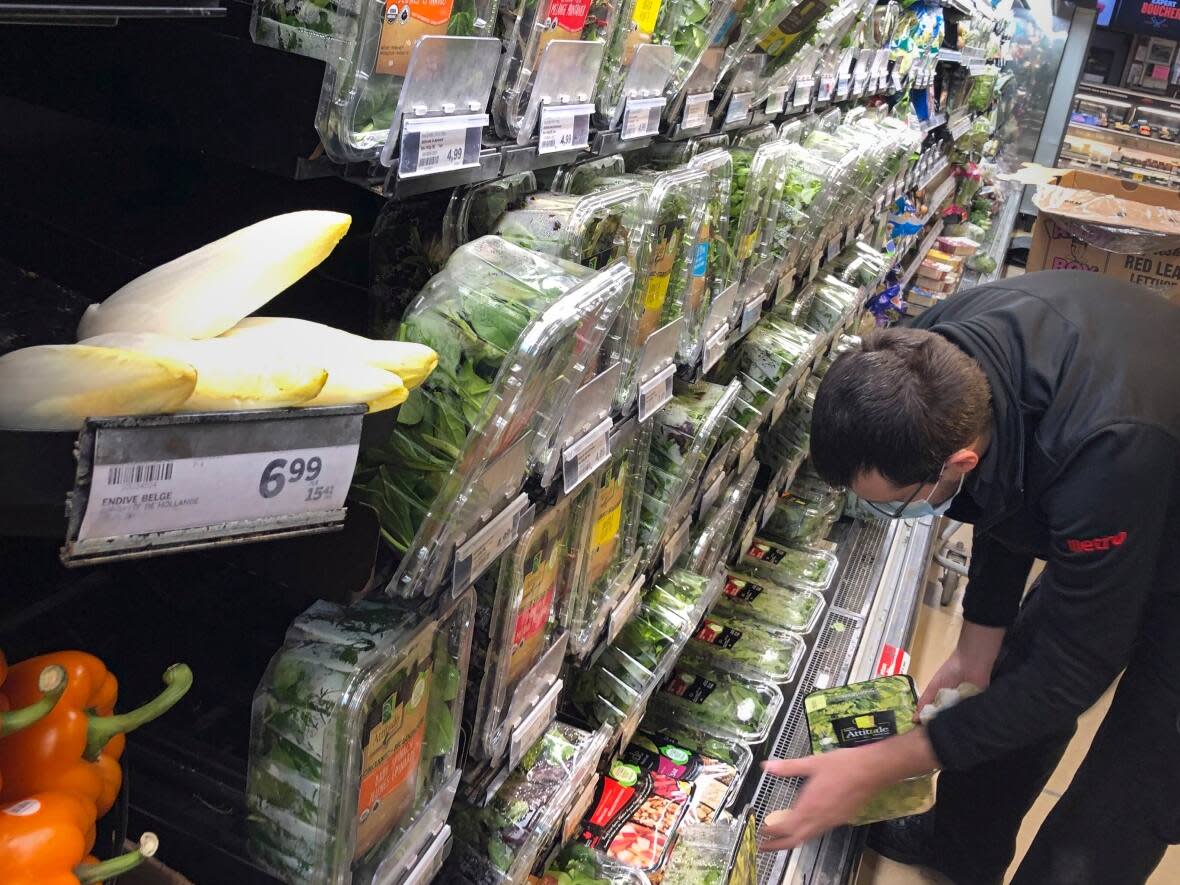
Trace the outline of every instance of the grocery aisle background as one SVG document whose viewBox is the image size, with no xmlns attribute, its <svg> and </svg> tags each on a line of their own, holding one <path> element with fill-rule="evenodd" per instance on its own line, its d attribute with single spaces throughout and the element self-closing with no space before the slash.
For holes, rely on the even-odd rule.
<svg viewBox="0 0 1180 885">
<path fill-rule="evenodd" d="M 945 607 L 940 605 L 940 585 L 929 583 L 921 606 L 911 654 L 911 673 L 920 687 L 931 677 L 954 648 L 962 620 L 962 597 L 966 582 L 960 584 L 952 602 Z M 1113 687 L 1079 720 L 1079 728 L 1061 762 L 1027 816 L 1017 840 L 1017 854 L 1005 880 L 1010 879 L 1041 824 L 1069 784 L 1082 761 L 1110 703 Z M 941 885 L 949 880 L 934 873 L 894 863 L 866 849 L 855 885 Z M 1180 881 L 1180 845 L 1170 849 L 1149 881 L 1149 885 L 1174 885 Z M 952 540 L 961 542 L 970 551 L 970 527 L 963 527 Z M 1030 582 L 1040 571 L 1043 564 L 1037 561 Z"/>
</svg>

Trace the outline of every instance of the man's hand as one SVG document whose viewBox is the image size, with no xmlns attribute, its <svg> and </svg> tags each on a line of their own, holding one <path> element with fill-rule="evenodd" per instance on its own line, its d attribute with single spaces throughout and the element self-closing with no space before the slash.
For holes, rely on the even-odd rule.
<svg viewBox="0 0 1180 885">
<path fill-rule="evenodd" d="M 964 621 L 956 648 L 921 692 L 913 720 L 918 722 L 918 714 L 922 708 L 933 702 L 939 690 L 946 688 L 954 689 L 964 682 L 969 682 L 983 689 L 988 686 L 992 669 L 1001 646 L 1005 632 L 1004 628 L 987 627 Z"/>
</svg>

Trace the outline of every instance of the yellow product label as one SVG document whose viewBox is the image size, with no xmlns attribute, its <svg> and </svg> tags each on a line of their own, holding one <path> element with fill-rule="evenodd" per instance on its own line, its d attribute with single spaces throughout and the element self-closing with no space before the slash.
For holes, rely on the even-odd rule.
<svg viewBox="0 0 1180 885">
<path fill-rule="evenodd" d="M 873 714 L 857 716 L 855 720 L 857 727 L 867 729 L 875 728 L 876 720 Z"/>
<path fill-rule="evenodd" d="M 378 49 L 377 64 L 374 73 L 383 75 L 404 76 L 407 70 L 412 47 L 419 37 L 430 35 L 446 35 L 452 11 L 453 0 L 410 0 L 406 3 L 395 0 L 386 0 L 384 7 L 384 17 Z"/>
<path fill-rule="evenodd" d="M 621 506 L 617 506 L 601 517 L 595 524 L 593 528 L 592 546 L 598 547 L 614 539 L 618 534 L 621 524 Z"/>
<path fill-rule="evenodd" d="M 618 543 L 621 521 L 625 476 L 616 472 L 599 488 L 595 506 L 595 520 L 592 527 L 587 579 L 591 586 L 603 577 L 613 560 Z"/>
<path fill-rule="evenodd" d="M 805 702 L 805 709 L 809 712 L 814 712 L 826 708 L 826 695 L 819 694 L 806 697 Z"/>
<path fill-rule="evenodd" d="M 645 291 L 644 304 L 645 310 L 657 312 L 661 311 L 665 302 L 670 283 L 670 275 L 661 274 L 650 277 Z"/>
<path fill-rule="evenodd" d="M 662 0 L 636 0 L 632 20 L 637 29 L 651 35 L 655 30 Z"/>
<path fill-rule="evenodd" d="M 754 247 L 759 237 L 760 230 L 756 229 L 745 237 L 740 245 L 738 253 L 738 260 L 743 261 L 753 253 Z"/>
</svg>

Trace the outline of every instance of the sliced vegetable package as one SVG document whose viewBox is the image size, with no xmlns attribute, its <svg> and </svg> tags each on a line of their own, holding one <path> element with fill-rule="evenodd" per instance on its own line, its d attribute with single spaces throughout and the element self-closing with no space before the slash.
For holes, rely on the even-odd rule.
<svg viewBox="0 0 1180 885">
<path fill-rule="evenodd" d="M 619 264 L 597 274 L 520 248 L 497 237 L 483 237 L 456 250 L 441 273 L 432 278 L 405 316 L 399 338 L 429 345 L 440 355 L 438 368 L 402 405 L 395 428 L 386 444 L 363 452 L 354 481 L 353 496 L 376 509 L 385 543 L 403 556 L 389 591 L 411 596 L 434 592 L 441 586 L 454 546 L 467 538 L 484 512 L 500 497 L 516 495 L 530 467 L 543 470 L 553 453 L 552 439 L 567 403 L 593 363 L 632 279 L 629 269 Z M 525 455 L 509 465 L 516 473 L 506 477 L 489 472 L 496 460 L 519 444 Z"/>
<path fill-rule="evenodd" d="M 817 623 L 826 604 L 823 596 L 817 591 L 792 588 L 774 583 L 769 578 L 731 570 L 721 596 L 713 612 L 720 616 L 752 617 L 770 625 L 806 635 Z"/>
<path fill-rule="evenodd" d="M 649 885 L 648 876 L 633 866 L 619 862 L 603 853 L 578 843 L 569 843 L 546 870 L 540 880 L 530 876 L 529 885 Z"/>
<path fill-rule="evenodd" d="M 588 732 L 563 723 L 555 723 L 537 742 L 499 788 L 490 803 L 484 809 L 458 803 L 450 818 L 455 842 L 442 874 L 449 881 L 457 880 L 475 885 L 507 885 L 524 882 L 540 854 L 555 835 L 578 785 L 587 783 L 605 747 L 606 733 Z"/>
<path fill-rule="evenodd" d="M 756 679 L 782 684 L 792 681 L 805 655 L 806 645 L 798 633 L 774 626 L 744 615 L 712 613 L 703 618 L 686 649 L 684 660 L 700 659 L 720 668 Z"/>
<path fill-rule="evenodd" d="M 705 661 L 688 663 L 679 662 L 659 692 L 652 697 L 652 707 L 662 715 L 675 716 L 695 727 L 756 745 L 766 739 L 783 701 L 783 695 L 776 685 L 753 680 L 709 666 Z"/>
<path fill-rule="evenodd" d="M 813 692 L 807 695 L 804 702 L 813 753 L 823 753 L 840 748 L 861 746 L 911 731 L 916 725 L 913 721 L 918 699 L 912 678 L 907 675 L 894 675 Z M 929 809 L 934 804 L 933 775 L 924 775 L 905 780 L 884 789 L 874 795 L 850 823 L 860 825 L 921 813 Z"/>
<path fill-rule="evenodd" d="M 620 759 L 645 771 L 651 771 L 696 785 L 688 818 L 694 823 L 709 823 L 730 803 L 740 786 L 741 776 L 745 772 L 730 761 L 708 757 L 677 743 L 663 734 L 647 732 L 642 726 L 624 750 Z M 742 758 L 741 754 L 750 755 L 749 747 L 731 742 L 727 746 L 731 758 Z"/>
<path fill-rule="evenodd" d="M 446 817 L 457 784 L 456 751 L 475 600 L 469 591 L 430 616 L 391 600 L 362 601 L 346 607 L 318 601 L 294 621 L 256 691 L 252 711 L 247 795 L 251 854 L 265 868 L 288 883 L 356 883 L 376 881 L 383 861 L 402 859 L 423 846 L 406 842 L 411 836 L 431 836 Z"/>
<path fill-rule="evenodd" d="M 830 552 L 807 547 L 786 546 L 762 537 L 755 537 L 741 557 L 741 566 L 756 575 L 767 577 L 784 586 L 823 593 L 830 586 L 838 567 L 838 559 Z"/>
</svg>

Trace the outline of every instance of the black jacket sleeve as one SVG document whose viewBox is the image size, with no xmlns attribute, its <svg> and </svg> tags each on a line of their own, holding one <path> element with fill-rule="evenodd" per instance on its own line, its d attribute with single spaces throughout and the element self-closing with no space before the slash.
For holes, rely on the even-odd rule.
<svg viewBox="0 0 1180 885">
<path fill-rule="evenodd" d="M 1158 428 L 1120 423 L 1095 432 L 1063 469 L 1059 477 L 1038 503 L 1050 524 L 1052 549 L 1041 583 L 1044 608 L 1039 617 L 1034 643 L 1028 657 L 981 693 L 947 710 L 929 724 L 928 733 L 936 756 L 944 769 L 963 769 L 997 757 L 1064 730 L 1101 695 L 1127 663 L 1138 632 L 1144 605 L 1151 591 L 1176 469 L 1176 443 Z"/>
<path fill-rule="evenodd" d="M 968 576 L 963 602 L 965 619 L 976 624 L 992 627 L 1009 627 L 1015 619 L 1034 559 L 1029 555 L 1013 552 L 995 539 L 976 529 L 973 534 Z"/>
</svg>

